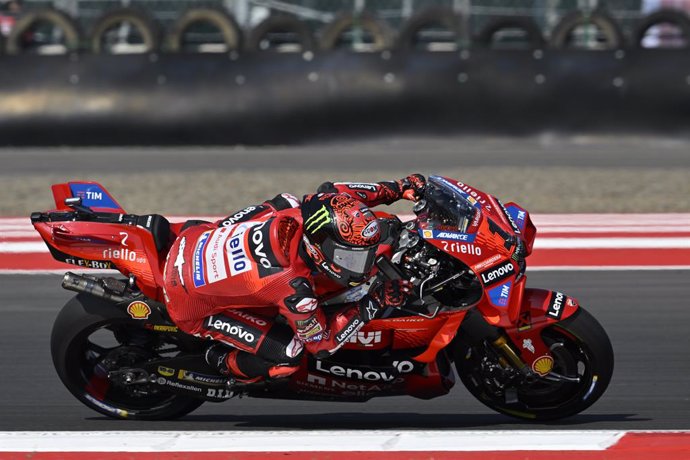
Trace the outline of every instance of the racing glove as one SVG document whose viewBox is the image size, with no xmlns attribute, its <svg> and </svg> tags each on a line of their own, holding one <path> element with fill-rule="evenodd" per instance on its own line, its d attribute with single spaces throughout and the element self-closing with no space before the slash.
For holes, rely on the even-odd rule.
<svg viewBox="0 0 690 460">
<path fill-rule="evenodd" d="M 422 196 L 426 184 L 426 180 L 424 176 L 420 174 L 413 174 L 397 181 L 400 187 L 402 193 L 402 197 L 411 201 L 418 201 Z"/>
<path fill-rule="evenodd" d="M 367 295 L 360 301 L 360 315 L 366 323 L 376 318 L 388 307 L 399 308 L 406 304 L 413 292 L 414 285 L 408 280 L 388 280 L 377 286 Z"/>
</svg>

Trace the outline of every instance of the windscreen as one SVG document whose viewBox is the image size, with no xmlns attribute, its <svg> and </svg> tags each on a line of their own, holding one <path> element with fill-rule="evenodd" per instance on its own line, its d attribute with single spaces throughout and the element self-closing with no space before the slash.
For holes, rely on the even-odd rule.
<svg viewBox="0 0 690 460">
<path fill-rule="evenodd" d="M 432 225 L 441 225 L 445 227 L 450 227 L 460 232 L 466 232 L 467 228 L 474 218 L 477 211 L 466 197 L 466 194 L 459 189 L 457 185 L 439 176 L 430 176 L 427 182 L 427 186 L 425 190 L 425 198 L 429 211 L 427 219 Z"/>
</svg>

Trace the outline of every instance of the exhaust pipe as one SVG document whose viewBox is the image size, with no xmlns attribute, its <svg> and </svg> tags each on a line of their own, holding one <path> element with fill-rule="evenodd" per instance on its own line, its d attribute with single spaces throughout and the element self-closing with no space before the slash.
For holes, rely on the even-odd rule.
<svg viewBox="0 0 690 460">
<path fill-rule="evenodd" d="M 62 287 L 65 289 L 77 292 L 89 294 L 101 298 L 118 303 L 126 301 L 126 299 L 104 288 L 100 281 L 85 277 L 68 271 L 64 276 L 62 282 Z"/>
</svg>

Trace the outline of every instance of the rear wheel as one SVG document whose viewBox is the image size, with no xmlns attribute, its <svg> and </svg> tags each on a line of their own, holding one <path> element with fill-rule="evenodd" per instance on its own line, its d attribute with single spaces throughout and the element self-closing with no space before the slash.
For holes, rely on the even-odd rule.
<svg viewBox="0 0 690 460">
<path fill-rule="evenodd" d="M 158 420 L 176 418 L 191 412 L 201 405 L 204 401 L 176 394 L 165 390 L 155 383 L 123 384 L 108 378 L 108 374 L 126 368 L 133 367 L 148 360 L 173 355 L 181 351 L 173 336 L 167 336 L 128 326 L 126 318 L 97 313 L 112 311 L 112 306 L 106 302 L 89 296 L 78 295 L 68 302 L 57 317 L 51 336 L 51 350 L 54 364 L 59 377 L 70 392 L 85 405 L 107 416 L 120 419 Z"/>
<path fill-rule="evenodd" d="M 613 350 L 607 334 L 593 316 L 581 308 L 576 314 L 543 330 L 542 337 L 554 359 L 553 373 L 566 378 L 557 379 L 539 378 L 532 380 L 524 378 L 512 369 L 507 369 L 500 365 L 498 356 L 493 348 L 485 342 L 470 344 L 460 339 L 455 357 L 456 368 L 463 383 L 474 396 L 485 405 L 501 413 L 522 419 L 533 420 L 551 420 L 571 416 L 588 408 L 604 393 L 611 379 L 614 363 Z"/>
</svg>

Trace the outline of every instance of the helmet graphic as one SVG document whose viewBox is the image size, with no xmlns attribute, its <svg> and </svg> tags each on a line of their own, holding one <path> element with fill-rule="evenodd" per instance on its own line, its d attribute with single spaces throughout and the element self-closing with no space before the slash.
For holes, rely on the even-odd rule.
<svg viewBox="0 0 690 460">
<path fill-rule="evenodd" d="M 362 203 L 345 194 L 322 193 L 307 197 L 302 205 L 303 227 L 303 240 L 309 255 L 320 270 L 342 285 L 355 286 L 365 281 L 374 263 L 380 237 L 379 223 L 373 213 Z"/>
</svg>

